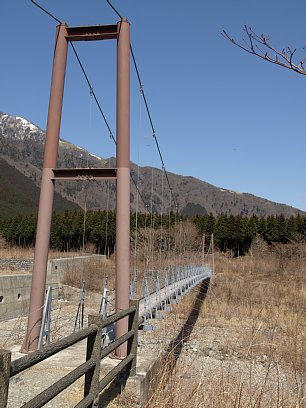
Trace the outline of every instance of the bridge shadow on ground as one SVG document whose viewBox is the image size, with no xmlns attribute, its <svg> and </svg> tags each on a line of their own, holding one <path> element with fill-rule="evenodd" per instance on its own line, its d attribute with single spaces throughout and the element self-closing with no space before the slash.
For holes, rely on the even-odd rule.
<svg viewBox="0 0 306 408">
<path fill-rule="evenodd" d="M 202 281 L 198 288 L 198 291 L 194 303 L 188 316 L 185 322 L 176 338 L 172 340 L 167 349 L 164 356 L 164 361 L 170 365 L 167 367 L 170 371 L 173 370 L 181 353 L 185 343 L 189 340 L 191 334 L 197 321 L 208 290 L 210 283 L 210 278 L 206 278 L 206 279 Z"/>
<path fill-rule="evenodd" d="M 167 367 L 166 369 L 170 371 L 174 369 L 185 343 L 189 340 L 190 336 L 197 321 L 208 290 L 210 285 L 210 278 L 205 278 L 197 288 L 197 294 L 189 314 L 184 324 L 175 339 L 172 340 L 163 355 L 161 362 L 161 367 Z M 128 378 L 128 374 L 123 373 L 115 379 L 106 390 L 99 395 L 99 403 L 98 407 L 101 408 L 107 407 L 120 393 L 125 386 Z M 127 406 L 133 406 L 128 404 L 128 401 L 126 401 Z M 129 398 L 127 395 L 125 398 Z"/>
</svg>

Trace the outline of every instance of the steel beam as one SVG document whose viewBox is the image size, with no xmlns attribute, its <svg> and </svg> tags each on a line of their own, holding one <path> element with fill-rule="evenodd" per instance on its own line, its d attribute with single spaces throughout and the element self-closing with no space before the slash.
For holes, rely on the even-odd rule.
<svg viewBox="0 0 306 408">
<path fill-rule="evenodd" d="M 67 35 L 66 39 L 71 42 L 76 41 L 90 41 L 110 39 L 116 39 L 118 34 L 118 24 L 114 25 L 101 25 L 89 26 L 71 27 L 67 27 L 67 31 L 68 35 Z"/>
<path fill-rule="evenodd" d="M 66 180 L 85 181 L 108 180 L 115 180 L 117 177 L 117 168 L 58 168 L 53 170 L 53 176 L 52 180 L 57 180 L 61 181 Z"/>
</svg>

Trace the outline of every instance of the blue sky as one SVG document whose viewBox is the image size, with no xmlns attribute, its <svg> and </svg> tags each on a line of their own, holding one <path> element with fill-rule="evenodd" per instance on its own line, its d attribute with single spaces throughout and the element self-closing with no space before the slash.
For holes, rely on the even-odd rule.
<svg viewBox="0 0 306 408">
<path fill-rule="evenodd" d="M 288 45 L 297 48 L 298 57 L 306 56 L 306 36 L 305 25 L 306 3 L 302 0 L 259 0 L 255 2 L 243 0 L 188 1 L 176 0 L 115 0 L 114 4 L 131 22 L 131 39 L 167 170 L 175 173 L 194 176 L 222 188 L 251 193 L 274 201 L 288 204 L 306 210 L 305 180 L 306 168 L 305 154 L 306 150 L 306 102 L 305 97 L 306 77 L 272 65 L 243 52 L 226 41 L 220 34 L 224 28 L 237 39 L 242 39 L 244 24 L 250 25 L 256 32 L 268 34 L 275 47 L 282 48 Z M 0 31 L 1 37 L 0 90 L 0 111 L 25 117 L 45 130 L 46 123 L 56 23 L 27 0 L 1 0 Z M 114 144 L 109 140 L 107 130 L 93 101 L 81 72 L 70 49 L 68 60 L 61 137 L 104 157 L 115 154 Z M 114 40 L 91 43 L 77 43 L 76 47 L 112 128 L 115 133 L 115 79 L 116 49 Z M 41 0 L 40 4 L 69 25 L 113 24 L 118 18 L 104 0 Z M 161 166 L 153 143 L 151 131 L 139 95 L 139 89 L 133 68 L 131 74 L 131 132 L 131 159 L 143 165 Z"/>
</svg>

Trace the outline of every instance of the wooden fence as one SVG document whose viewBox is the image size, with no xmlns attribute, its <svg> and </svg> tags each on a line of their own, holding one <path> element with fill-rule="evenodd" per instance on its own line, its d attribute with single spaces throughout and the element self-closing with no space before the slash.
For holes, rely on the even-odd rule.
<svg viewBox="0 0 306 408">
<path fill-rule="evenodd" d="M 39 363 L 61 351 L 87 338 L 87 342 L 86 361 L 56 382 L 22 406 L 24 408 L 39 408 L 43 406 L 85 374 L 84 389 L 84 398 L 74 408 L 94 407 L 98 403 L 99 395 L 108 384 L 121 372 L 125 371 L 131 375 L 135 375 L 136 371 L 137 345 L 137 335 L 139 315 L 139 301 L 132 301 L 129 309 L 112 315 L 104 320 L 98 315 L 89 316 L 88 327 L 81 330 L 51 344 L 48 348 L 43 351 L 37 351 L 11 362 L 11 352 L 7 350 L 0 350 L 0 408 L 6 408 L 7 406 L 9 383 L 10 378 Z M 127 341 L 127 356 L 101 380 L 99 378 L 101 360 L 107 356 L 119 346 Z M 127 316 L 129 320 L 128 332 L 102 349 L 102 329 L 112 324 Z"/>
</svg>

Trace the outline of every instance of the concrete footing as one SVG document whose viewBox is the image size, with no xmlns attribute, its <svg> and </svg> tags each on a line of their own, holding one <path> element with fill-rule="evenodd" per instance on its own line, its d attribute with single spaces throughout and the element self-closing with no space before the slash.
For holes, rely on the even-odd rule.
<svg viewBox="0 0 306 408">
<path fill-rule="evenodd" d="M 126 383 L 125 390 L 128 394 L 133 395 L 137 404 L 141 407 L 145 405 L 148 401 L 150 397 L 158 379 L 158 373 L 161 367 L 161 358 L 158 356 L 149 358 L 147 357 L 142 357 L 138 358 L 139 362 L 137 369 L 136 375 L 132 377 L 129 377 Z"/>
</svg>

